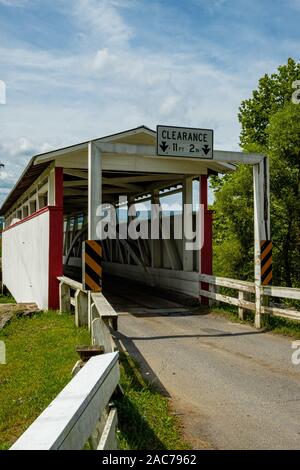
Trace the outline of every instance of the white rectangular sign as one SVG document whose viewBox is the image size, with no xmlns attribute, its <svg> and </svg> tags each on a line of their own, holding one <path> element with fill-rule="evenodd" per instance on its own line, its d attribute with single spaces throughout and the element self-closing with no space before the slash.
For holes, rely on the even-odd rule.
<svg viewBox="0 0 300 470">
<path fill-rule="evenodd" d="M 188 128 L 169 126 L 165 126 L 157 125 L 157 155 L 162 156 L 168 156 L 185 157 L 203 159 L 213 159 L 213 130 L 208 129 Z"/>
</svg>

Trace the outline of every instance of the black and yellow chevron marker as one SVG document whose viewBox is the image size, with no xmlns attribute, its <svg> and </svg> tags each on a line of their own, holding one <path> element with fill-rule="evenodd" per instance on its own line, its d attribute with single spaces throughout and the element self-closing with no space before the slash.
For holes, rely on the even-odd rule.
<svg viewBox="0 0 300 470">
<path fill-rule="evenodd" d="M 100 240 L 86 240 L 83 244 L 83 289 L 88 291 L 97 292 L 101 292 L 102 288 L 102 248 Z"/>
<path fill-rule="evenodd" d="M 261 281 L 262 285 L 270 285 L 272 282 L 272 241 L 268 240 L 265 240 L 261 241 Z"/>
</svg>

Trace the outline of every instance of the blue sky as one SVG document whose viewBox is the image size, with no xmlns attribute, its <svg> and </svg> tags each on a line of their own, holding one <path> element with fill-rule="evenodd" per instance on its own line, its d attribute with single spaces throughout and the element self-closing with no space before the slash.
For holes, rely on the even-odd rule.
<svg viewBox="0 0 300 470">
<path fill-rule="evenodd" d="M 258 80 L 265 72 L 271 73 L 290 56 L 299 61 L 300 49 L 300 0 L 172 0 L 157 1 L 141 0 L 0 0 L 0 80 L 5 81 L 7 89 L 7 105 L 0 105 L 0 162 L 6 163 L 4 171 L 0 170 L 0 204 L 29 158 L 35 153 L 144 124 L 154 129 L 158 123 L 210 128 L 214 128 L 216 147 L 222 149 L 238 149 L 239 129 L 237 114 L 240 101 L 249 97 Z"/>
</svg>

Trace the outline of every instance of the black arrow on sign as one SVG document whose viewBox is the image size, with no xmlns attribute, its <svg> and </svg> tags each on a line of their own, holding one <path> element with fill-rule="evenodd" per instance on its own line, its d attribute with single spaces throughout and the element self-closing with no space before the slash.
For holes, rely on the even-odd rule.
<svg viewBox="0 0 300 470">
<path fill-rule="evenodd" d="M 210 150 L 210 149 L 207 144 L 202 148 L 202 149 L 206 156 L 209 152 Z"/>
<path fill-rule="evenodd" d="M 160 146 L 164 153 L 166 151 L 169 146 L 167 145 L 166 141 L 163 141 L 161 145 L 160 143 Z"/>
</svg>

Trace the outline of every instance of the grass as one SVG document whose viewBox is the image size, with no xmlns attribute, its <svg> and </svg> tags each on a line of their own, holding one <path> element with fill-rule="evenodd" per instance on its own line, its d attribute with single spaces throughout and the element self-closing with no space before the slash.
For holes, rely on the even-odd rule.
<svg viewBox="0 0 300 470">
<path fill-rule="evenodd" d="M 0 304 L 13 303 L 15 303 L 15 299 L 11 296 L 10 295 L 6 295 L 0 294 Z"/>
<path fill-rule="evenodd" d="M 71 378 L 71 369 L 79 358 L 74 347 L 79 344 L 89 344 L 89 335 L 87 330 L 83 328 L 76 328 L 73 317 L 67 314 L 59 315 L 55 312 L 44 312 L 29 318 L 16 318 L 0 332 L 0 340 L 5 341 L 7 365 L 0 365 L 0 449 L 7 449 L 25 430 L 55 397 Z"/>
<path fill-rule="evenodd" d="M 125 450 L 159 450 L 190 449 L 189 445 L 183 438 L 179 420 L 172 412 L 170 408 L 169 400 L 157 391 L 143 378 L 135 361 L 127 354 L 121 352 L 121 384 L 124 391 L 124 396 L 116 401 L 118 411 L 119 431 L 118 436 L 119 444 L 119 448 Z"/>
<path fill-rule="evenodd" d="M 283 318 L 267 315 L 262 317 L 262 327 L 268 331 L 273 333 L 291 337 L 296 339 L 300 339 L 300 322 L 290 320 Z M 254 312 L 248 312 L 246 313 L 244 321 L 240 320 L 237 313 L 237 308 L 229 306 L 225 306 L 223 307 L 212 307 L 211 312 L 225 317 L 231 321 L 235 322 L 251 324 L 253 327 L 254 321 Z"/>
</svg>

